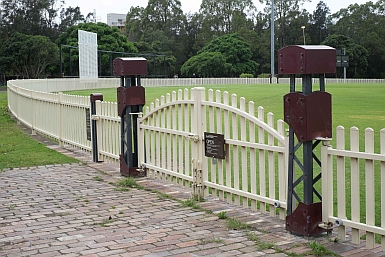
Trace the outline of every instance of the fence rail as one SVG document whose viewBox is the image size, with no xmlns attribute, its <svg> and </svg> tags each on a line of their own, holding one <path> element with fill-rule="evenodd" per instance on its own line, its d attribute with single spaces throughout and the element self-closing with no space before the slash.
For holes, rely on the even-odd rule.
<svg viewBox="0 0 385 257">
<path fill-rule="evenodd" d="M 104 88 L 115 88 L 120 85 L 119 78 L 80 79 L 76 78 L 70 79 L 47 79 L 25 80 L 13 80 L 8 82 L 11 84 L 26 89 L 42 92 L 62 92 L 76 90 L 80 90 Z M 176 86 L 180 87 L 183 86 L 205 86 L 212 85 L 235 84 L 270 84 L 270 78 L 180 78 L 176 79 L 160 78 L 142 78 L 141 80 L 142 86 L 147 87 Z M 362 84 L 371 83 L 385 83 L 385 79 L 344 79 L 326 78 L 326 84 L 345 83 L 358 83 Z M 278 78 L 280 79 L 272 78 L 272 84 L 276 84 L 278 82 L 281 84 L 290 84 L 290 78 Z M 302 84 L 301 78 L 296 78 L 296 84 Z M 313 77 L 313 82 L 314 84 L 318 83 L 318 79 Z"/>
<path fill-rule="evenodd" d="M 143 130 L 138 141 L 146 143 L 139 154 L 154 178 L 188 187 L 194 183 L 193 173 L 198 171 L 202 171 L 202 185 L 206 194 L 210 193 L 227 201 L 246 206 L 250 200 L 253 210 L 259 204 L 259 209 L 264 212 L 270 209 L 270 214 L 275 215 L 274 203 L 279 203 L 279 214 L 282 219 L 285 215 L 287 191 L 286 161 L 287 157 L 287 139 L 284 135 L 283 123 L 279 120 L 275 128 L 273 114 L 264 114 L 263 108 L 258 108 L 255 115 L 253 103 L 246 103 L 244 99 L 216 91 L 194 88 L 194 89 L 175 92 L 152 103 L 144 113 L 138 130 Z M 373 248 L 378 234 L 385 251 L 385 178 L 385 129 L 381 130 L 379 139 L 374 139 L 374 133 L 372 129 L 365 130 L 365 151 L 359 151 L 359 130 L 353 127 L 350 131 L 350 146 L 346 150 L 344 141 L 345 132 L 343 127 L 338 127 L 336 135 L 336 148 L 331 147 L 330 142 L 323 142 L 321 147 L 323 211 L 322 216 L 323 222 L 337 222 L 339 238 L 345 240 L 347 228 L 351 228 L 353 243 L 360 243 L 362 234 L 366 234 L 366 245 Z M 89 140 L 87 119 L 97 121 L 99 160 L 115 163 L 119 163 L 120 146 L 120 119 L 117 114 L 117 104 L 96 101 L 96 115 L 89 116 L 90 98 L 56 93 L 71 90 L 116 87 L 120 84 L 118 79 L 81 80 L 77 79 L 53 79 L 51 80 L 22 80 L 8 81 L 8 108 L 18 121 L 31 128 L 32 133 L 39 132 L 57 140 L 62 144 L 67 144 L 88 151 L 92 151 L 91 141 Z M 202 157 L 202 137 L 204 130 L 225 135 L 228 152 L 225 161 L 217 160 L 217 164 L 213 164 L 210 158 Z M 142 86 L 195 86 L 201 83 L 211 84 L 222 83 L 267 83 L 260 79 L 142 79 Z M 338 80 L 328 79 L 327 83 L 385 83 L 385 80 Z M 374 141 L 380 141 L 380 152 L 374 152 Z M 193 143 L 197 136 L 200 145 Z"/>
</svg>

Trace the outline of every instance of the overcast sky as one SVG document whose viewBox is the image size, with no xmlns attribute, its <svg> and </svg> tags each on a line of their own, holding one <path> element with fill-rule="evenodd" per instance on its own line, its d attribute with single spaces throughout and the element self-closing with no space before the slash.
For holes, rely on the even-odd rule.
<svg viewBox="0 0 385 257">
<path fill-rule="evenodd" d="M 146 7 L 149 0 L 110 0 L 106 1 L 90 0 L 65 0 L 65 6 L 68 7 L 69 6 L 74 7 L 79 6 L 82 13 L 85 16 L 90 12 L 96 11 L 97 20 L 105 23 L 107 22 L 107 13 L 115 13 L 126 14 L 132 6 L 139 6 Z M 330 9 L 332 14 L 338 11 L 342 8 L 345 8 L 354 3 L 363 4 L 367 2 L 367 0 L 322 0 Z M 180 0 L 184 13 L 188 13 L 190 11 L 193 13 L 198 11 L 202 0 Z M 311 13 L 316 9 L 316 6 L 319 0 L 312 0 L 312 3 L 307 3 L 303 6 Z M 253 0 L 254 4 L 261 12 L 263 7 L 258 0 Z M 376 0 L 372 1 L 376 3 Z"/>
</svg>

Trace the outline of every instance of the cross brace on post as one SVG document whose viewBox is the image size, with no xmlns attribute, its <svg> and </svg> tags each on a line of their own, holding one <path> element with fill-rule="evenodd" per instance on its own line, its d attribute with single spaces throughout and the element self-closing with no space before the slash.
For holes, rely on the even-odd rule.
<svg viewBox="0 0 385 257">
<path fill-rule="evenodd" d="M 315 162 L 321 167 L 321 162 L 315 153 L 315 149 L 319 144 L 323 138 L 331 138 L 332 133 L 331 122 L 331 95 L 325 91 L 325 73 L 335 73 L 335 49 L 327 46 L 289 46 L 282 49 L 278 52 L 279 60 L 279 74 L 290 74 L 290 93 L 284 96 L 284 120 L 289 126 L 288 192 L 286 225 L 286 229 L 294 233 L 307 236 L 318 234 L 325 231 L 324 227 L 319 226 L 322 221 L 322 202 L 314 203 L 314 194 L 321 202 L 323 196 L 316 190 L 314 186 L 321 178 L 321 173 L 315 176 L 313 164 Z M 320 90 L 313 92 L 312 78 L 312 74 L 319 74 L 319 78 Z M 302 76 L 302 92 L 296 92 L 295 83 L 295 79 L 297 74 Z M 303 194 L 298 193 L 299 184 L 303 186 Z M 298 177 L 296 173 L 296 165 L 302 173 Z M 297 207 L 295 203 L 296 199 L 299 202 Z M 295 143 L 295 135 L 299 143 Z"/>
</svg>

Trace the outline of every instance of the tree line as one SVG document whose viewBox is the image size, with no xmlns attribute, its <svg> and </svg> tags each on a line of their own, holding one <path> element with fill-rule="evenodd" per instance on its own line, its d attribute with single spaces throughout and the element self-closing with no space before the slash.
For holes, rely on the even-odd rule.
<svg viewBox="0 0 385 257">
<path fill-rule="evenodd" d="M 192 75 L 201 77 L 238 76 L 243 73 L 249 73 L 259 77 L 270 73 L 271 0 L 265 0 L 265 8 L 258 11 L 251 0 L 202 0 L 199 11 L 195 13 L 183 13 L 180 0 L 149 0 L 146 7 L 133 6 L 127 11 L 125 31 L 122 35 L 117 28 L 111 28 L 102 23 L 94 24 L 93 12 L 84 16 L 78 7 L 64 7 L 64 2 L 55 0 L 3 0 L 1 5 L 0 42 L 0 73 L 11 75 L 17 74 L 27 78 L 34 78 L 50 76 L 60 76 L 59 65 L 59 45 L 77 46 L 77 30 L 81 29 L 98 33 L 98 44 L 100 50 L 148 54 L 157 54 L 151 61 L 151 66 L 164 66 L 169 78 L 176 74 L 187 77 Z M 304 41 L 310 45 L 324 44 L 340 49 L 345 49 L 350 58 L 347 77 L 366 78 L 385 78 L 385 0 L 380 0 L 363 4 L 352 4 L 332 14 L 329 8 L 322 0 L 317 4 L 314 11 L 310 12 L 303 8 L 304 0 L 275 0 L 275 53 L 283 47 L 290 45 L 301 45 Z M 66 50 L 62 54 L 64 69 L 68 70 L 70 55 L 76 70 L 77 49 L 70 53 Z M 101 53 L 100 62 L 102 68 L 100 72 L 107 74 L 111 55 Z M 342 77 L 342 69 L 337 69 L 337 77 Z"/>
</svg>

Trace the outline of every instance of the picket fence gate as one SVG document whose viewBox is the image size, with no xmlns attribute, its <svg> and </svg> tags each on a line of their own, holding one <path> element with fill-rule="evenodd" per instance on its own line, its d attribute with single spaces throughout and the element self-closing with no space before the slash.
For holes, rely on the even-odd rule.
<svg viewBox="0 0 385 257">
<path fill-rule="evenodd" d="M 148 171 L 150 177 L 173 183 L 196 190 L 202 189 L 204 197 L 209 195 L 231 203 L 248 207 L 250 202 L 251 207 L 256 211 L 258 203 L 263 214 L 268 208 L 273 217 L 276 213 L 275 205 L 280 211 L 281 218 L 285 217 L 287 189 L 285 171 L 285 141 L 283 120 L 277 122 L 278 132 L 274 127 L 274 118 L 272 113 L 267 114 L 267 124 L 264 120 L 264 111 L 262 107 L 258 107 L 258 117 L 255 117 L 255 109 L 253 101 L 247 104 L 242 96 L 239 101 L 235 94 L 231 95 L 227 92 L 208 90 L 208 97 L 206 101 L 206 89 L 198 87 L 188 90 L 174 92 L 163 97 L 145 109 L 144 115 L 138 122 L 138 141 L 146 143 L 139 146 L 139 161 Z M 226 155 L 224 159 L 214 159 L 205 156 L 203 136 L 205 132 L 214 133 L 224 135 Z"/>
</svg>

